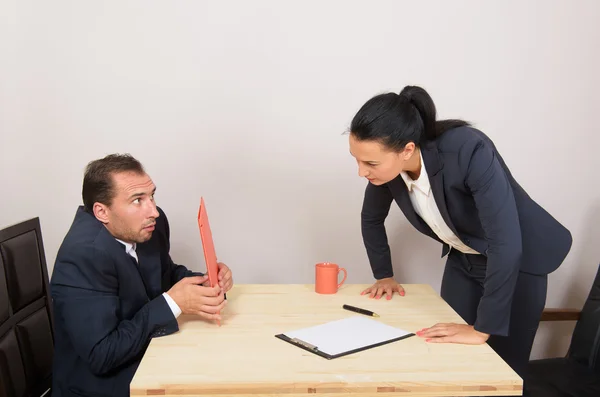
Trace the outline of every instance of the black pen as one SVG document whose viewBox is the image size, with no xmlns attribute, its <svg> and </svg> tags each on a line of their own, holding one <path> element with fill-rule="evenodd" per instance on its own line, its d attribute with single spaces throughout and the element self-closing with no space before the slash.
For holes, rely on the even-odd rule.
<svg viewBox="0 0 600 397">
<path fill-rule="evenodd" d="M 343 306 L 343 310 L 344 309 L 362 314 L 369 316 L 376 317 L 380 317 L 379 315 L 371 311 L 370 311 L 352 306 L 344 304 Z"/>
</svg>

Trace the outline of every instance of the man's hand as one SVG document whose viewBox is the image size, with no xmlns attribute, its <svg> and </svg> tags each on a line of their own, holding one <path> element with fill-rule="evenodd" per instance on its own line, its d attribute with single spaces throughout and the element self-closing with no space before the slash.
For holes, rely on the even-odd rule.
<svg viewBox="0 0 600 397">
<path fill-rule="evenodd" d="M 416 334 L 422 338 L 426 338 L 426 342 L 439 343 L 455 343 L 476 345 L 486 343 L 490 335 L 485 333 L 480 332 L 474 329 L 472 325 L 449 323 L 438 323 L 431 327 L 420 330 Z"/>
<path fill-rule="evenodd" d="M 219 262 L 218 265 L 218 282 L 224 293 L 226 293 L 232 288 L 233 284 L 232 273 L 230 269 L 226 264 Z M 209 287 L 211 282 L 207 279 L 202 285 Z"/>
<path fill-rule="evenodd" d="M 218 275 L 219 285 L 225 293 L 231 289 L 233 285 L 232 273 L 229 267 L 223 263 L 218 262 L 218 266 L 219 270 Z"/>
<path fill-rule="evenodd" d="M 370 298 L 380 299 L 385 292 L 387 300 L 392 299 L 393 293 L 396 292 L 401 296 L 404 296 L 405 294 L 403 287 L 392 278 L 385 278 L 379 280 L 372 286 L 368 288 L 361 292 L 361 295 L 370 294 Z"/>
<path fill-rule="evenodd" d="M 223 290 L 219 285 L 212 288 L 201 285 L 208 279 L 208 276 L 185 277 L 174 285 L 167 293 L 175 302 L 184 314 L 196 314 L 208 320 L 221 320 L 220 312 L 228 302 L 224 298 Z"/>
</svg>

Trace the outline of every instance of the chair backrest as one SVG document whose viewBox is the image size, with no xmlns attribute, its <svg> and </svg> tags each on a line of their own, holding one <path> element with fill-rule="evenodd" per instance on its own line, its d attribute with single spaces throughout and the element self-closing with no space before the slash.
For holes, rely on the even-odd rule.
<svg viewBox="0 0 600 397">
<path fill-rule="evenodd" d="M 600 374 L 600 265 L 597 272 L 590 292 L 582 310 L 580 319 L 578 321 L 574 330 L 568 356 L 593 369 L 596 373 Z"/>
<path fill-rule="evenodd" d="M 14 397 L 31 396 L 41 396 L 51 388 L 52 363 L 54 339 L 49 281 L 39 219 L 35 218 L 0 230 L 0 396 Z"/>
</svg>

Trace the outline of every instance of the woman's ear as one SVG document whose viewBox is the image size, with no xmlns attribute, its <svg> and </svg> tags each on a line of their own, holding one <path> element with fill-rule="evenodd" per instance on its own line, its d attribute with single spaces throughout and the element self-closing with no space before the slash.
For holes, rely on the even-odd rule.
<svg viewBox="0 0 600 397">
<path fill-rule="evenodd" d="M 405 146 L 402 152 L 401 153 L 403 160 L 408 161 L 415 154 L 416 150 L 416 146 L 414 142 L 410 142 L 405 145 Z"/>
</svg>

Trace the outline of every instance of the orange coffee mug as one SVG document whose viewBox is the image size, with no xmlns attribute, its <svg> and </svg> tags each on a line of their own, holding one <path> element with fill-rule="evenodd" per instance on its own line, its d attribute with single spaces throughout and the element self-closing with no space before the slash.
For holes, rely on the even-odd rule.
<svg viewBox="0 0 600 397">
<path fill-rule="evenodd" d="M 341 267 L 336 264 L 325 262 L 316 264 L 315 292 L 321 294 L 335 294 L 345 281 L 347 276 L 347 270 Z M 344 272 L 343 280 L 338 285 L 338 276 L 340 271 Z"/>
</svg>

